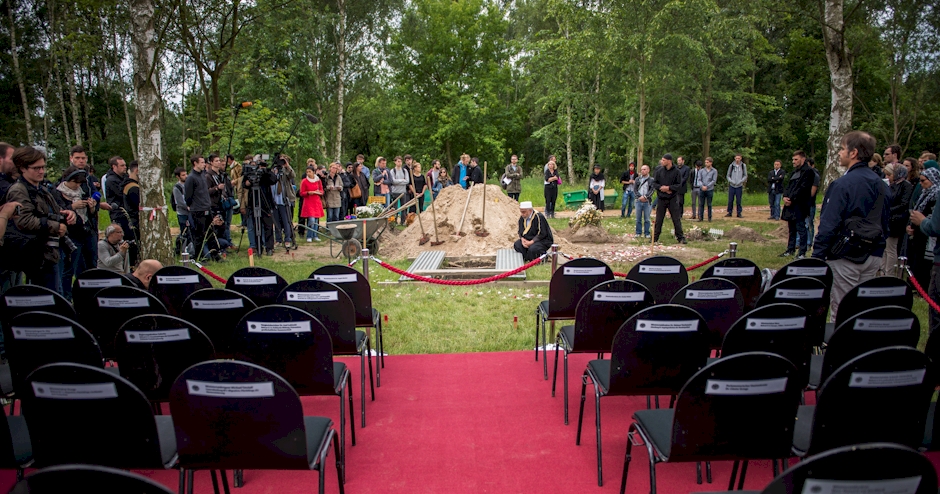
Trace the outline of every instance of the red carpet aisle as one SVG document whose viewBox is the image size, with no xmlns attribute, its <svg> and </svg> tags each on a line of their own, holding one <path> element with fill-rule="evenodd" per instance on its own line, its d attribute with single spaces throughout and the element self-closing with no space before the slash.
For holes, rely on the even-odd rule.
<svg viewBox="0 0 940 494">
<path fill-rule="evenodd" d="M 350 493 L 450 493 L 479 492 L 502 493 L 571 493 L 618 492 L 629 419 L 633 411 L 645 405 L 645 398 L 602 398 L 605 487 L 596 486 L 593 396 L 589 386 L 582 445 L 574 445 L 580 394 L 580 376 L 590 355 L 572 355 L 570 362 L 571 375 L 570 386 L 571 425 L 564 426 L 560 376 L 557 398 L 550 397 L 551 382 L 542 380 L 542 363 L 534 363 L 532 352 L 397 356 L 390 357 L 375 401 L 367 404 L 367 428 L 359 429 L 358 361 L 345 359 L 352 367 L 356 389 L 357 446 L 348 448 L 346 490 Z M 270 493 L 275 494 L 316 493 L 317 472 L 271 471 L 246 471 L 244 488 L 232 491 L 238 494 Z M 661 465 L 657 468 L 658 492 L 666 494 L 725 490 L 730 473 L 730 462 L 713 463 L 714 484 L 696 485 L 694 464 Z M 628 489 L 631 494 L 647 494 L 649 478 L 645 448 L 635 448 Z M 338 425 L 338 398 L 304 398 L 306 414 L 331 416 Z M 749 468 L 746 488 L 759 490 L 773 478 L 769 462 L 753 462 Z M 143 473 L 176 490 L 178 478 L 176 471 Z M 196 493 L 212 492 L 207 471 L 196 474 Z M 337 492 L 332 453 L 328 460 L 327 492 Z M 12 483 L 12 472 L 3 472 L 2 492 Z"/>
</svg>

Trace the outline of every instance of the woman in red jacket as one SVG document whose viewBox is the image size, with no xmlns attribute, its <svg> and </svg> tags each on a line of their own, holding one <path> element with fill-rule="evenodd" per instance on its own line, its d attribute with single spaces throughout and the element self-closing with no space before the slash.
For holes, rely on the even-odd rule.
<svg viewBox="0 0 940 494">
<path fill-rule="evenodd" d="M 316 167 L 308 166 L 306 170 L 306 177 L 302 180 L 300 190 L 300 196 L 304 199 L 302 208 L 301 215 L 307 219 L 307 233 L 306 238 L 307 242 L 315 241 L 320 242 L 317 230 L 319 219 L 324 216 L 324 212 L 321 199 L 323 195 L 323 187 L 322 182 L 316 173 Z"/>
</svg>

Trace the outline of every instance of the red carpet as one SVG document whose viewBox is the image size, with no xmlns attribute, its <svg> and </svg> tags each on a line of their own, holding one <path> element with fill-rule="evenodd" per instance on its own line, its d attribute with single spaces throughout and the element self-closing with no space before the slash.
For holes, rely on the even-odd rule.
<svg viewBox="0 0 940 494">
<path fill-rule="evenodd" d="M 570 426 L 564 426 L 560 368 L 557 398 L 550 397 L 551 381 L 543 381 L 541 360 L 537 365 L 531 352 L 389 356 L 374 402 L 367 403 L 367 428 L 359 429 L 358 361 L 345 358 L 354 375 L 357 431 L 357 446 L 347 446 L 347 493 L 452 493 L 475 492 L 508 493 L 583 493 L 618 492 L 631 412 L 645 406 L 645 398 L 602 398 L 602 415 L 605 486 L 596 486 L 593 391 L 589 385 L 581 447 L 575 445 L 581 374 L 591 355 L 572 355 L 570 361 Z M 658 493 L 667 494 L 726 490 L 732 463 L 713 462 L 714 484 L 695 484 L 695 464 L 663 464 L 657 467 Z M 232 490 L 239 494 L 269 493 L 274 494 L 316 493 L 317 473 L 289 471 L 245 471 L 245 488 Z M 645 448 L 635 448 L 627 492 L 644 494 L 649 491 L 649 471 Z M 338 426 L 338 398 L 303 398 L 306 414 L 331 416 Z M 745 488 L 760 490 L 773 478 L 770 462 L 751 462 Z M 177 471 L 142 471 L 175 491 L 179 482 Z M 196 473 L 196 493 L 212 492 L 208 471 Z M 337 492 L 333 453 L 328 457 L 327 492 Z M 3 474 L 0 491 L 6 492 L 14 477 L 8 470 Z"/>
</svg>

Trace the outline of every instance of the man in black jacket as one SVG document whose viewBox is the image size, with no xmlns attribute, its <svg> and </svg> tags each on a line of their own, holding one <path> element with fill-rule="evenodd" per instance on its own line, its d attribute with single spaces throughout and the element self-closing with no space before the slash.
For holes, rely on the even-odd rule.
<svg viewBox="0 0 940 494">
<path fill-rule="evenodd" d="M 475 157 L 470 160 L 470 166 L 467 170 L 468 179 L 468 183 L 471 187 L 474 184 L 482 184 L 484 181 L 483 172 L 479 165 L 478 158 Z"/>
<path fill-rule="evenodd" d="M 680 175 L 680 179 L 682 180 L 682 189 L 678 194 L 680 209 L 680 219 L 684 212 L 684 201 L 688 186 L 689 178 L 692 170 L 687 166 L 686 167 L 684 157 L 679 156 L 676 161 L 676 165 L 675 167 L 678 171 Z"/>
<path fill-rule="evenodd" d="M 210 209 L 211 205 L 206 172 L 206 163 L 202 155 L 195 155 L 190 158 L 193 170 L 188 175 L 184 187 L 184 199 L 190 210 L 190 217 L 191 229 L 198 258 L 203 257 L 203 245 L 210 219 Z"/>
<path fill-rule="evenodd" d="M 121 209 L 123 206 L 123 195 L 121 186 L 124 181 L 126 172 L 126 164 L 124 159 L 118 156 L 113 156 L 108 161 L 110 169 L 104 178 L 105 198 L 110 207 L 109 215 L 112 222 L 119 222 L 125 229 L 127 228 L 120 220 L 126 222 L 126 216 Z"/>
<path fill-rule="evenodd" d="M 797 244 L 797 236 L 799 233 L 799 250 L 797 259 L 805 257 L 807 248 L 807 234 L 805 220 L 809 213 L 812 200 L 812 189 L 816 173 L 806 164 L 806 154 L 802 150 L 798 150 L 793 153 L 792 161 L 795 168 L 791 173 L 783 195 L 784 207 L 781 217 L 788 222 L 789 233 L 787 250 L 779 257 L 790 257 L 796 252 Z"/>
<path fill-rule="evenodd" d="M 273 173 L 269 170 L 265 161 L 258 160 L 260 184 L 258 191 L 258 203 L 256 204 L 251 192 L 250 193 L 246 211 L 248 215 L 249 221 L 254 221 L 254 216 L 256 209 L 260 217 L 262 231 L 255 231 L 256 236 L 263 241 L 265 253 L 273 256 L 275 239 L 274 230 L 274 200 L 272 190 L 272 186 L 276 184 L 276 179 Z M 250 191 L 252 186 L 250 177 L 243 175 L 243 187 Z M 258 243 L 260 252 L 260 243 Z M 263 234 L 263 239 L 260 238 Z"/>
<path fill-rule="evenodd" d="M 782 169 L 782 161 L 776 160 L 773 165 L 773 169 L 768 173 L 768 197 L 770 208 L 770 220 L 780 220 L 780 203 L 783 191 L 785 173 Z"/>
<path fill-rule="evenodd" d="M 673 166 L 671 154 L 665 154 L 661 160 L 661 166 L 656 169 L 653 179 L 653 189 L 657 191 L 656 218 L 654 232 L 654 242 L 659 242 L 666 211 L 668 210 L 673 222 L 677 241 L 682 244 L 687 244 L 684 236 L 681 223 L 682 209 L 680 202 L 685 185 L 679 170 Z"/>
</svg>

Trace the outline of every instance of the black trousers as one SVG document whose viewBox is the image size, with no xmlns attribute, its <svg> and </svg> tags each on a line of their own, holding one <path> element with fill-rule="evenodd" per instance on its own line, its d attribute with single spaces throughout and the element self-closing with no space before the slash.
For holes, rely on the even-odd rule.
<svg viewBox="0 0 940 494">
<path fill-rule="evenodd" d="M 529 262 L 539 257 L 548 251 L 551 246 L 550 243 L 540 242 L 533 243 L 528 249 L 522 246 L 521 238 L 514 243 L 514 250 L 521 253 L 525 261 Z"/>
<path fill-rule="evenodd" d="M 807 250 L 807 243 L 806 214 L 793 208 L 791 219 L 788 219 L 788 228 L 789 226 L 787 251 L 792 252 L 796 250 L 796 239 L 798 233 L 800 238 L 798 255 L 804 255 Z"/>
<path fill-rule="evenodd" d="M 206 240 L 206 235 L 208 227 L 210 223 L 210 212 L 206 211 L 191 211 L 190 215 L 191 231 L 193 237 L 196 254 L 196 258 L 198 259 L 202 257 L 204 243 Z"/>
<path fill-rule="evenodd" d="M 544 185 L 545 211 L 546 215 L 550 215 L 554 218 L 555 209 L 555 205 L 557 198 L 558 190 L 557 185 Z"/>
<path fill-rule="evenodd" d="M 677 241 L 684 239 L 684 235 L 681 224 L 682 208 L 680 202 L 681 196 L 675 195 L 669 198 L 658 197 L 656 209 L 656 222 L 654 232 L 654 241 L 659 241 L 667 209 L 671 217 L 674 227 Z"/>
</svg>

